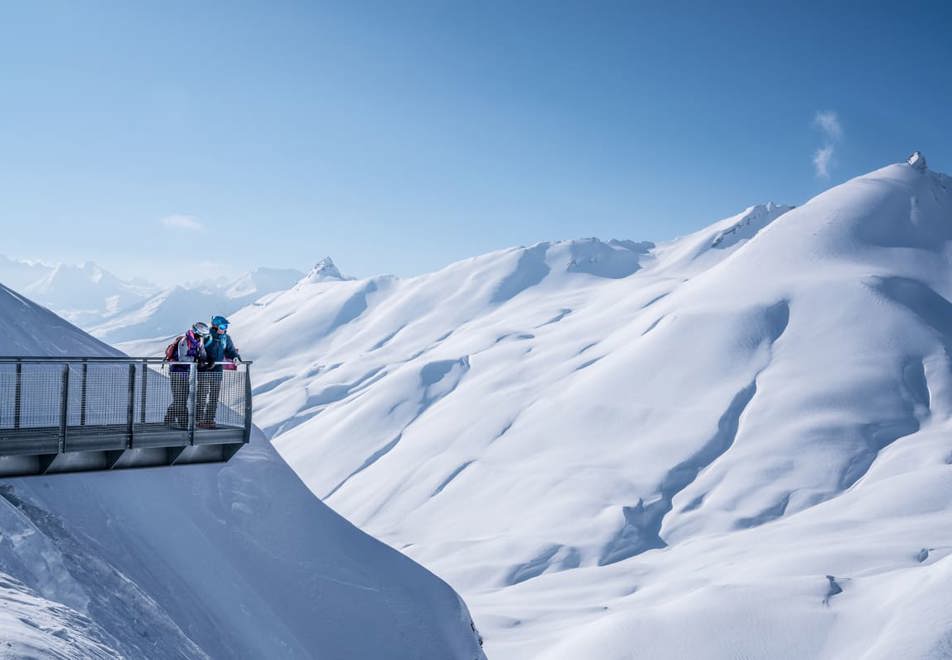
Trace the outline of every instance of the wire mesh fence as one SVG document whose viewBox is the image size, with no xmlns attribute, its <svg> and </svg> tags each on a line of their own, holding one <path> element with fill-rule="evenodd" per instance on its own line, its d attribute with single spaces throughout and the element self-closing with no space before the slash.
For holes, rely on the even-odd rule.
<svg viewBox="0 0 952 660">
<path fill-rule="evenodd" d="M 151 359 L 127 359 L 69 360 L 0 358 L 0 430 L 6 438 L 17 432 L 47 431 L 60 437 L 67 452 L 69 434 L 127 434 L 129 448 L 135 445 L 136 437 L 156 433 L 180 433 L 189 442 L 193 442 L 196 429 L 206 432 L 217 429 L 247 430 L 250 425 L 250 383 L 247 363 L 239 365 L 217 365 L 201 371 L 193 364 L 167 363 Z"/>
<path fill-rule="evenodd" d="M 129 418 L 129 396 L 130 376 L 135 365 L 129 364 L 67 364 L 69 379 L 67 394 L 67 427 L 108 427 L 120 431 L 128 426 Z"/>
<path fill-rule="evenodd" d="M 199 427 L 240 427 L 244 426 L 245 388 L 244 372 L 230 369 L 223 369 L 219 371 L 197 372 L 196 420 Z"/>
<path fill-rule="evenodd" d="M 47 364 L 0 364 L 0 428 L 19 429 L 31 429 L 60 426 L 62 411 L 62 395 L 65 378 L 65 365 Z"/>
<path fill-rule="evenodd" d="M 175 370 L 167 363 L 154 364 L 142 363 L 137 368 L 134 397 L 134 423 L 138 429 L 150 426 L 163 425 L 173 428 L 187 428 L 191 407 L 188 385 L 189 379 L 189 365 L 177 365 Z M 178 395 L 173 398 L 173 387 Z"/>
</svg>

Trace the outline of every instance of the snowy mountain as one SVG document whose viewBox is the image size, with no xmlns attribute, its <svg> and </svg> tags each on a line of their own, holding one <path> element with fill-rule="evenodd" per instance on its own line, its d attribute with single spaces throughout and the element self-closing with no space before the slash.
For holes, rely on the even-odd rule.
<svg viewBox="0 0 952 660">
<path fill-rule="evenodd" d="M 260 298 L 276 291 L 286 289 L 303 277 L 301 272 L 291 269 L 259 268 L 234 280 L 215 287 L 202 287 L 178 286 L 161 291 L 142 304 L 112 318 L 87 328 L 91 334 L 112 344 L 158 338 L 163 340 L 181 333 L 197 320 L 209 320 L 212 315 L 219 314 L 227 316 Z M 166 341 L 159 341 L 163 346 Z"/>
<path fill-rule="evenodd" d="M 62 264 L 54 265 L 10 259 L 0 255 L 0 281 L 10 288 L 49 308 L 72 323 L 113 344 L 145 339 L 166 338 L 176 334 L 196 320 L 207 319 L 215 313 L 227 315 L 270 293 L 287 289 L 305 275 L 294 269 L 258 268 L 232 280 L 224 279 L 218 282 L 188 283 L 164 289 L 143 280 L 126 281 L 119 278 L 90 261 L 79 265 Z M 344 279 L 328 257 L 329 268 L 325 277 Z"/>
<path fill-rule="evenodd" d="M 23 290 L 28 286 L 45 278 L 56 268 L 39 262 L 13 259 L 0 255 L 0 281 L 10 288 L 16 290 Z"/>
<path fill-rule="evenodd" d="M 78 265 L 59 264 L 42 278 L 22 288 L 24 294 L 55 310 L 73 323 L 83 325 L 91 323 L 143 302 L 154 292 L 154 286 L 147 284 L 135 284 L 123 281 L 91 261 Z"/>
<path fill-rule="evenodd" d="M 159 289 L 145 281 L 123 281 L 93 262 L 87 262 L 80 265 L 59 264 L 49 265 L 37 262 L 11 259 L 0 255 L 0 282 L 54 310 L 68 320 L 81 325 L 91 325 L 124 309 L 141 303 Z"/>
<path fill-rule="evenodd" d="M 312 495 L 259 433 L 228 464 L 8 479 L 0 485 L 0 657 L 179 658 L 459 658 L 467 660 L 483 657 L 465 605 L 447 585 L 399 553 L 358 531 Z M 0 355 L 111 355 L 117 352 L 5 287 L 0 289 Z"/>
<path fill-rule="evenodd" d="M 318 262 L 303 278 L 305 282 L 312 283 L 323 281 L 339 281 L 352 278 L 344 277 L 330 257 L 325 257 Z"/>
<path fill-rule="evenodd" d="M 846 658 L 935 658 L 952 656 L 952 625 L 947 605 L 952 573 L 952 444 L 952 179 L 931 171 L 917 158 L 848 181 L 796 208 L 760 205 L 662 246 L 591 240 L 541 244 L 479 256 L 418 278 L 304 282 L 232 317 L 245 356 L 257 360 L 256 419 L 307 485 L 351 521 L 407 553 L 447 580 L 468 599 L 492 659 L 504 658 Z"/>
</svg>

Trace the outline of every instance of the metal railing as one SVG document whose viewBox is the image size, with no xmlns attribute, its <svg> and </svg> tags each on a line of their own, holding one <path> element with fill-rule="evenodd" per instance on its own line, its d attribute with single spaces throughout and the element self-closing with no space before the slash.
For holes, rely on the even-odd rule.
<svg viewBox="0 0 952 660">
<path fill-rule="evenodd" d="M 124 358 L 0 357 L 0 476 L 220 461 L 226 461 L 251 438 L 251 403 L 250 362 L 204 365 L 199 369 L 195 363 L 170 363 L 158 358 Z"/>
</svg>

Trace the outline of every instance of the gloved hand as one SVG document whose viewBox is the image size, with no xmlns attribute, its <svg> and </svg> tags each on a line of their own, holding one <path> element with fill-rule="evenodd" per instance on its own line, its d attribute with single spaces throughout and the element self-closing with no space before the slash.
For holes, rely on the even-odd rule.
<svg viewBox="0 0 952 660">
<path fill-rule="evenodd" d="M 240 358 L 235 357 L 232 361 L 234 365 L 238 366 L 241 362 Z"/>
</svg>

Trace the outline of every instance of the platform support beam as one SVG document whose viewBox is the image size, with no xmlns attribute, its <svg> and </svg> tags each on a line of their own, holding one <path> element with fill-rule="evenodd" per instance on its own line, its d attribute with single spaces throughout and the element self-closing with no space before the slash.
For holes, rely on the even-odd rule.
<svg viewBox="0 0 952 660">
<path fill-rule="evenodd" d="M 147 396 L 148 374 L 149 370 L 147 361 L 143 360 L 141 364 L 142 371 L 141 380 L 140 405 L 140 423 L 144 425 L 146 422 Z"/>
<path fill-rule="evenodd" d="M 68 409 L 69 387 L 69 380 L 70 364 L 63 364 L 61 389 L 60 412 L 60 422 L 59 453 L 65 452 L 68 432 Z"/>
<path fill-rule="evenodd" d="M 15 401 L 14 418 L 14 428 L 19 430 L 21 423 L 22 389 L 22 362 L 18 360 L 16 364 Z"/>
<path fill-rule="evenodd" d="M 197 410 L 197 366 L 195 362 L 189 363 L 189 379 L 188 383 L 189 393 L 189 401 L 192 403 L 189 407 L 188 422 L 189 444 L 194 445 Z"/>
<path fill-rule="evenodd" d="M 87 401 L 87 390 L 88 368 L 88 363 L 84 361 L 82 365 L 81 373 L 82 377 L 81 384 L 81 400 L 80 423 L 81 427 L 86 425 Z"/>
<path fill-rule="evenodd" d="M 135 391 L 135 364 L 131 362 L 128 366 L 128 383 L 127 406 L 127 431 L 128 435 L 127 444 L 127 448 L 133 447 L 134 421 Z"/>
</svg>

